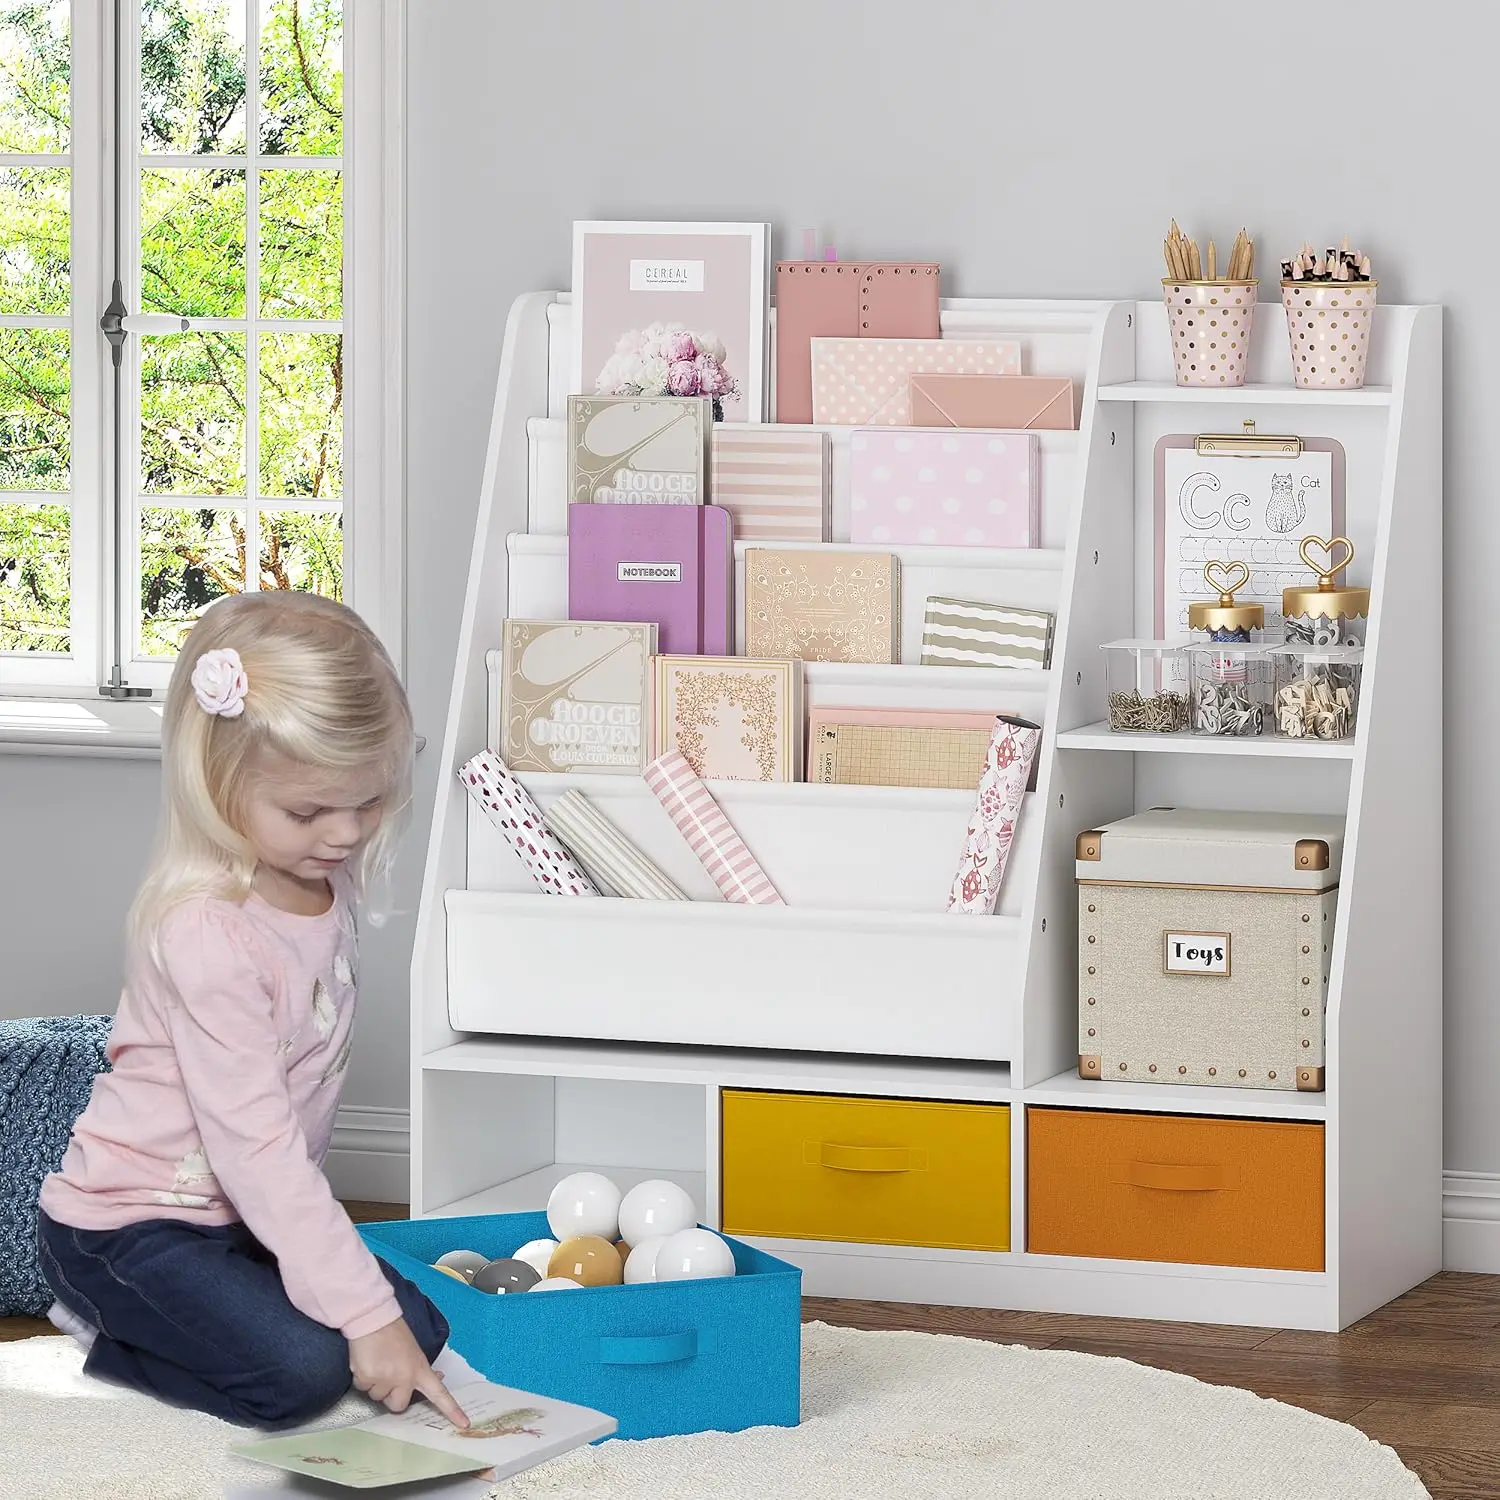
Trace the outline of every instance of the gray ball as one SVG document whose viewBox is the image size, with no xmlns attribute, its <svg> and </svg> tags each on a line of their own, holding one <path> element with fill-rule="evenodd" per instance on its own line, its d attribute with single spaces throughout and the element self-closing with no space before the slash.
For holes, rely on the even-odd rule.
<svg viewBox="0 0 1500 1500">
<path fill-rule="evenodd" d="M 438 1258 L 434 1265 L 458 1271 L 466 1280 L 472 1281 L 473 1276 L 489 1262 L 489 1257 L 475 1251 L 461 1249 L 448 1252 Z"/>
<path fill-rule="evenodd" d="M 471 1285 L 479 1291 L 494 1294 L 529 1291 L 540 1279 L 534 1268 L 524 1262 L 508 1257 L 502 1257 L 491 1261 L 473 1275 Z"/>
</svg>

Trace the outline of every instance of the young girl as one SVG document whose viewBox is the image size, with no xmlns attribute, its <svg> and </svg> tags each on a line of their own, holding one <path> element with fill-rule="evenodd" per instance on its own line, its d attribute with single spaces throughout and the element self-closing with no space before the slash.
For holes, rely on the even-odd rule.
<svg viewBox="0 0 1500 1500">
<path fill-rule="evenodd" d="M 356 907 L 386 881 L 408 802 L 414 738 L 408 702 L 387 655 L 360 619 L 342 606 L 311 595 L 267 591 L 217 602 L 189 635 L 172 675 L 163 723 L 163 808 L 157 846 L 131 914 L 127 977 L 108 1048 L 113 1071 L 98 1078 L 60 1168 L 42 1186 L 39 1233 L 42 1267 L 56 1298 L 51 1320 L 88 1347 L 87 1371 L 235 1422 L 272 1428 L 304 1423 L 332 1406 L 353 1384 L 398 1412 L 419 1391 L 458 1426 L 466 1420 L 430 1364 L 446 1341 L 449 1326 L 424 1294 L 367 1250 L 322 1173 L 350 1052 L 356 997 Z"/>
</svg>

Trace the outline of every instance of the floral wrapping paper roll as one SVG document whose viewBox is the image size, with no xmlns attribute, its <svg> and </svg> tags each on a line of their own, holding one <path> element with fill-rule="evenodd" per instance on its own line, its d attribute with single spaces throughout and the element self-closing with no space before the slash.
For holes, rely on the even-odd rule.
<svg viewBox="0 0 1500 1500">
<path fill-rule="evenodd" d="M 546 827 L 541 811 L 520 782 L 491 751 L 482 751 L 459 768 L 458 774 L 467 791 L 498 830 L 505 835 L 540 889 L 547 894 L 599 897 L 600 893 L 576 859 Z"/>
<path fill-rule="evenodd" d="M 682 753 L 671 749 L 652 761 L 644 773 L 649 787 L 728 902 L 761 905 L 782 905 L 781 897 Z"/>
<path fill-rule="evenodd" d="M 1039 726 L 1020 719 L 998 715 L 977 790 L 975 806 L 969 821 L 962 854 L 952 885 L 947 908 L 950 912 L 992 915 L 997 906 L 1019 811 L 1026 791 L 1041 732 Z"/>
</svg>

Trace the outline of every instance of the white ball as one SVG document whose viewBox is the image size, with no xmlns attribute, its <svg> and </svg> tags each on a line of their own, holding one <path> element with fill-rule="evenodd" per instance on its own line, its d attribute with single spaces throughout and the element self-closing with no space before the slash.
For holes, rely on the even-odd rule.
<svg viewBox="0 0 1500 1500">
<path fill-rule="evenodd" d="M 550 1291 L 565 1289 L 581 1289 L 580 1284 L 568 1278 L 558 1277 L 547 1277 L 538 1282 L 529 1290 L 533 1292 Z"/>
<path fill-rule="evenodd" d="M 732 1250 L 722 1238 L 708 1230 L 694 1228 L 682 1231 L 667 1238 L 658 1250 L 654 1268 L 656 1281 L 661 1282 L 731 1276 L 736 1273 Z"/>
<path fill-rule="evenodd" d="M 665 1237 L 658 1236 L 645 1239 L 632 1248 L 625 1262 L 623 1273 L 624 1284 L 631 1285 L 654 1281 L 657 1255 L 665 1241 Z"/>
<path fill-rule="evenodd" d="M 548 1201 L 547 1214 L 550 1230 L 560 1241 L 579 1235 L 596 1235 L 612 1242 L 619 1238 L 618 1218 L 621 1201 L 621 1191 L 611 1180 L 599 1173 L 579 1172 L 564 1178 L 553 1190 Z"/>
<path fill-rule="evenodd" d="M 697 1225 L 697 1211 L 692 1197 L 674 1181 L 658 1179 L 641 1183 L 626 1193 L 619 1207 L 619 1236 L 633 1247 L 653 1238 L 663 1238 Z"/>
<path fill-rule="evenodd" d="M 434 1262 L 435 1267 L 451 1269 L 458 1272 L 465 1280 L 472 1281 L 474 1275 L 488 1263 L 490 1258 L 472 1250 L 460 1249 L 445 1253 Z"/>
<path fill-rule="evenodd" d="M 546 1277 L 551 1255 L 558 1245 L 558 1241 L 547 1238 L 539 1238 L 528 1242 L 513 1253 L 513 1258 L 531 1266 L 540 1277 Z"/>
</svg>

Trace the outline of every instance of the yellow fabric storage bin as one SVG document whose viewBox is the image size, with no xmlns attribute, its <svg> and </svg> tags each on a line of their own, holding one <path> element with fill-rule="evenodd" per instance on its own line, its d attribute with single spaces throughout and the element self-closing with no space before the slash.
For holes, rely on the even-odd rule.
<svg viewBox="0 0 1500 1500">
<path fill-rule="evenodd" d="M 1009 1249 L 1010 1142 L 1008 1106 L 725 1090 L 722 1094 L 722 1215 L 724 1231 L 730 1234 L 993 1251 Z"/>
</svg>

